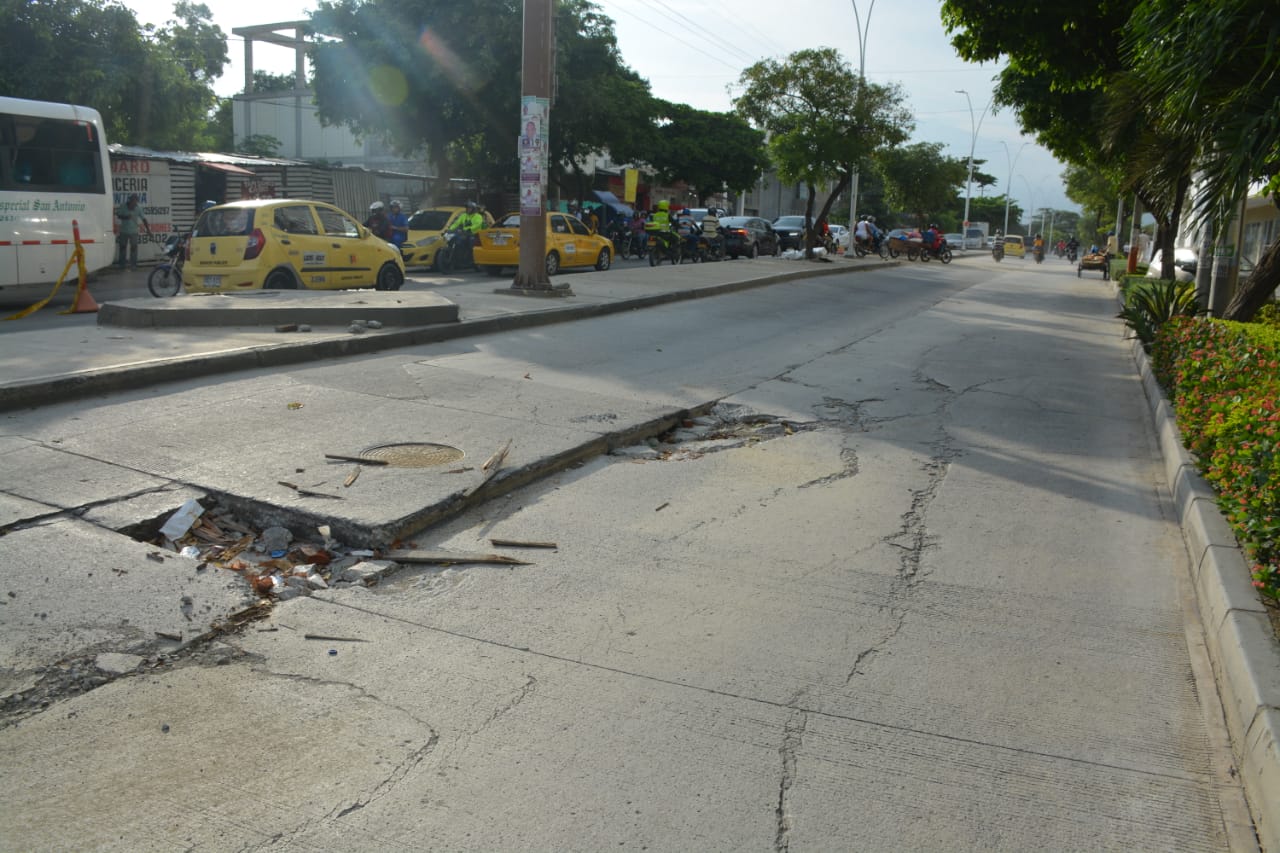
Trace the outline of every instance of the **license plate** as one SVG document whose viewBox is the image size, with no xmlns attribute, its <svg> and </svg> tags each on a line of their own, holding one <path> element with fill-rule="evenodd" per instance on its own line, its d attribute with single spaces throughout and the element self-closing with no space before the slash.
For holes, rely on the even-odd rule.
<svg viewBox="0 0 1280 853">
<path fill-rule="evenodd" d="M 510 243 L 511 235 L 499 233 L 492 236 L 492 244 L 501 246 Z"/>
<path fill-rule="evenodd" d="M 222 276 L 218 275 L 207 275 L 203 277 L 203 283 L 206 288 L 220 288 L 222 283 Z"/>
</svg>

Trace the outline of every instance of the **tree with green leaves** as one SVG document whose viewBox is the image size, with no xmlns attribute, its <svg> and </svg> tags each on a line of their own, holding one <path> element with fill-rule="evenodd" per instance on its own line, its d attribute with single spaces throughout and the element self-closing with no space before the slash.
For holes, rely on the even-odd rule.
<svg viewBox="0 0 1280 853">
<path fill-rule="evenodd" d="M 740 115 L 699 110 L 683 104 L 659 102 L 659 120 L 656 133 L 657 145 L 647 159 L 665 183 L 684 182 L 695 189 L 701 206 L 713 194 L 726 190 L 742 193 L 754 186 L 769 163 L 765 150 L 765 135 L 753 128 Z"/>
<path fill-rule="evenodd" d="M 212 13 L 205 5 L 180 2 L 174 6 L 175 18 L 159 29 L 141 28 L 131 10 L 106 0 L 0 0 L 0 14 L 6 22 L 6 38 L 21 49 L 0 51 L 0 91 L 33 99 L 83 104 L 101 112 L 109 140 L 161 149 L 202 150 L 215 139 L 208 129 L 217 101 L 211 86 L 227 62 L 226 40 L 219 27 L 208 22 Z"/>
<path fill-rule="evenodd" d="M 739 78 L 744 91 L 733 103 L 738 112 L 768 134 L 768 151 L 782 180 L 804 183 L 809 190 L 805 224 L 826 219 L 836 198 L 849 186 L 855 167 L 864 167 L 876 152 L 905 142 L 914 126 L 910 112 L 903 105 L 904 97 L 899 87 L 862 82 L 836 50 L 828 48 L 798 50 L 783 61 L 767 59 L 748 67 Z M 816 215 L 814 210 L 818 187 L 834 182 L 834 187 Z M 806 253 L 811 252 L 816 230 L 808 226 Z"/>
<path fill-rule="evenodd" d="M 465 5 L 439 0 L 337 0 L 323 3 L 312 19 L 315 30 L 342 40 L 321 42 L 312 49 L 315 88 L 320 117 L 325 123 L 346 125 L 359 135 L 375 135 L 405 155 L 425 149 L 443 179 L 462 172 L 509 191 L 517 181 L 515 149 L 521 90 L 521 0 L 475 0 Z M 580 182 L 574 166 L 593 152 L 609 151 L 616 161 L 627 161 L 648 150 L 654 107 L 646 83 L 622 63 L 611 21 L 586 0 L 562 0 L 555 5 L 557 91 L 550 120 L 549 157 L 553 181 Z"/>
<path fill-rule="evenodd" d="M 922 228 L 953 207 L 956 200 L 956 186 L 965 184 L 968 165 L 967 160 L 942 155 L 943 144 L 923 142 L 884 150 L 876 156 L 876 167 L 885 180 L 890 206 L 911 216 L 915 225 Z"/>
<path fill-rule="evenodd" d="M 1197 166 L 1202 176 L 1194 214 L 1228 223 L 1255 182 L 1262 182 L 1275 201 L 1280 187 L 1280 18 L 1267 0 L 1197 0 L 1175 3 L 1165 0 L 1145 0 L 1136 9 L 1126 29 L 1122 55 L 1143 84 L 1136 97 L 1167 134 L 1196 142 L 1198 146 Z M 1263 254 L 1249 279 L 1240 284 L 1223 314 L 1227 319 L 1248 320 L 1266 303 L 1280 283 L 1280 240 L 1277 236 Z"/>
</svg>

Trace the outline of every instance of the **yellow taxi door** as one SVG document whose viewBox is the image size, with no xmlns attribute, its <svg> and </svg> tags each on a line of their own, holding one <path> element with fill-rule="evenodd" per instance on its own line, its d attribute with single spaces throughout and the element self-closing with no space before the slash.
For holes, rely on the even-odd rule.
<svg viewBox="0 0 1280 853">
<path fill-rule="evenodd" d="M 325 237 L 320 232 L 313 208 L 307 204 L 278 206 L 274 211 L 271 225 L 277 232 L 277 242 L 285 252 L 288 262 L 292 265 L 307 288 L 324 287 L 327 279 L 326 266 L 329 254 L 325 251 Z"/>
<path fill-rule="evenodd" d="M 373 247 L 378 238 L 371 236 L 366 239 L 361 225 L 340 210 L 326 206 L 316 205 L 315 210 L 322 229 L 323 244 L 321 248 L 324 258 L 317 258 L 317 273 L 323 275 L 323 281 L 314 286 L 330 289 L 369 284 L 374 281 L 378 257 Z"/>
<path fill-rule="evenodd" d="M 549 235 L 547 249 L 548 253 L 554 250 L 559 255 L 561 267 L 573 265 L 572 254 L 574 248 L 571 228 L 569 224 L 569 217 L 560 213 L 551 213 L 548 218 Z"/>
</svg>

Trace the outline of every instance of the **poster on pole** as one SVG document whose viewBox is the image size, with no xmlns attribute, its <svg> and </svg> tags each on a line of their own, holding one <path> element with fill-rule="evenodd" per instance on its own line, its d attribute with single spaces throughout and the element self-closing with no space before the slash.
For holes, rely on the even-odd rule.
<svg viewBox="0 0 1280 853">
<path fill-rule="evenodd" d="M 548 168 L 549 99 L 528 95 L 522 96 L 521 109 L 521 131 L 517 143 L 520 168 L 520 215 L 541 215 L 545 210 L 545 192 Z"/>
</svg>

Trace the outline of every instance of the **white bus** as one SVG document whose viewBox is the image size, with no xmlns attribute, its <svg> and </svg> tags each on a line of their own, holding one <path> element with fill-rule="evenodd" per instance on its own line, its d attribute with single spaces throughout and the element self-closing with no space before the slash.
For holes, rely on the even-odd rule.
<svg viewBox="0 0 1280 853">
<path fill-rule="evenodd" d="M 111 167 L 101 117 L 97 111 L 82 106 L 0 97 L 0 291 L 7 292 L 33 285 L 50 285 L 62 273 L 74 249 L 73 221 L 77 222 L 87 270 L 91 273 L 112 264 L 115 249 Z M 68 273 L 68 283 L 75 282 L 75 269 Z"/>
</svg>

